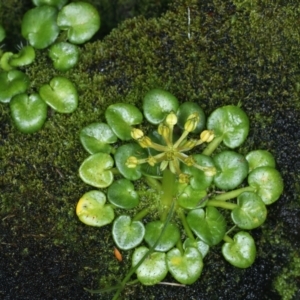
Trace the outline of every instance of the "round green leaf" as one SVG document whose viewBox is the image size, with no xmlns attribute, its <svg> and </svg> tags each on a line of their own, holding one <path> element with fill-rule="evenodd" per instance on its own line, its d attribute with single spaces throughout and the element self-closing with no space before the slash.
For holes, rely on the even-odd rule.
<svg viewBox="0 0 300 300">
<path fill-rule="evenodd" d="M 88 151 L 91 155 L 98 152 L 109 153 L 112 151 L 112 147 L 109 144 L 117 142 L 117 137 L 108 125 L 104 123 L 92 123 L 80 130 L 80 139 L 81 143 L 87 152 Z"/>
<path fill-rule="evenodd" d="M 168 272 L 166 261 L 166 254 L 159 252 L 152 252 L 142 263 L 136 270 L 137 277 L 140 282 L 145 285 L 153 285 L 158 283 L 165 278 Z M 143 257 L 148 252 L 148 248 L 141 246 L 143 247 L 136 248 L 133 254 L 132 259 L 132 266 L 137 265 Z"/>
<path fill-rule="evenodd" d="M 144 237 L 145 231 L 144 225 L 139 221 L 134 221 L 132 222 L 131 218 L 129 216 L 121 215 L 114 222 L 112 232 L 113 238 L 115 242 L 120 249 L 127 250 L 134 248 L 139 245 L 142 241 Z"/>
<path fill-rule="evenodd" d="M 130 209 L 136 207 L 139 203 L 139 197 L 138 193 L 134 190 L 134 185 L 127 179 L 121 179 L 116 181 L 111 185 L 109 186 L 107 196 L 109 201 L 116 206 L 125 209 Z"/>
<path fill-rule="evenodd" d="M 253 239 L 249 233 L 245 232 L 238 232 L 234 237 L 232 243 L 226 242 L 222 247 L 222 253 L 225 259 L 231 264 L 239 268 L 247 268 L 252 265 L 255 259 L 256 253 L 256 248 L 255 243 Z"/>
<path fill-rule="evenodd" d="M 10 102 L 10 106 L 12 118 L 16 126 L 21 132 L 26 133 L 32 133 L 38 131 L 43 125 L 46 119 L 47 115 L 47 106 L 45 102 L 41 98 L 38 94 L 33 94 L 29 96 L 24 93 L 14 96 Z"/>
<path fill-rule="evenodd" d="M 198 240 L 193 240 L 189 238 L 188 238 L 184 241 L 183 246 L 184 250 L 185 249 L 189 247 L 192 247 L 197 249 L 200 253 L 203 259 L 206 256 L 209 250 L 209 245 L 208 245 L 202 241 L 197 239 Z"/>
<path fill-rule="evenodd" d="M 177 248 L 172 249 L 167 253 L 166 260 L 168 268 L 173 277 L 179 282 L 183 284 L 191 284 L 195 282 L 200 276 L 203 268 L 203 263 L 201 255 L 197 249 L 192 247 L 185 248 L 183 255 Z"/>
<path fill-rule="evenodd" d="M 267 205 L 271 204 L 279 198 L 283 191 L 284 186 L 282 178 L 280 174 L 277 170 L 272 167 L 266 166 L 256 168 L 249 174 L 248 179 L 248 184 L 255 189 L 255 191 L 261 198 L 263 202 Z"/>
<path fill-rule="evenodd" d="M 57 7 L 59 9 L 63 6 L 69 1 L 67 0 L 32 0 L 33 4 L 36 6 L 46 5 L 53 6 Z"/>
<path fill-rule="evenodd" d="M 265 166 L 275 167 L 275 160 L 272 154 L 269 152 L 265 150 L 256 150 L 249 152 L 245 157 L 248 162 L 249 166 L 249 172 L 250 172 L 256 168 L 258 167 Z"/>
<path fill-rule="evenodd" d="M 194 131 L 191 132 L 195 133 L 199 133 L 204 129 L 206 122 L 206 118 L 203 110 L 197 103 L 189 102 L 185 102 L 179 106 L 177 113 L 178 120 L 177 124 L 183 131 L 185 123 L 190 115 L 194 113 L 198 113 L 200 119 L 198 124 Z"/>
<path fill-rule="evenodd" d="M 144 115 L 149 122 L 153 124 L 158 124 L 162 122 L 170 111 L 176 112 L 179 106 L 177 98 L 170 93 L 166 91 L 159 89 L 151 89 L 145 96 L 143 100 L 143 109 Z"/>
<path fill-rule="evenodd" d="M 9 61 L 9 64 L 14 67 L 19 67 L 31 64 L 34 61 L 35 57 L 35 51 L 33 47 L 29 45 L 28 46 L 24 46 L 19 52 L 20 53 L 12 55 Z"/>
<path fill-rule="evenodd" d="M 141 123 L 143 119 L 143 116 L 139 109 L 134 106 L 130 104 L 124 103 L 117 103 L 109 106 L 106 111 L 105 115 L 107 122 L 117 136 L 122 140 L 128 140 L 132 139 L 131 134 L 132 125 L 136 125 Z"/>
<path fill-rule="evenodd" d="M 207 195 L 206 190 L 199 190 L 193 189 L 191 185 L 187 185 L 179 184 L 178 189 L 178 196 L 177 203 L 182 207 L 186 209 L 195 209 L 199 204 L 203 198 Z"/>
<path fill-rule="evenodd" d="M 60 71 L 66 71 L 70 69 L 76 65 L 79 60 L 79 50 L 77 46 L 66 42 L 60 42 L 52 45 L 49 50 L 49 56 L 53 62 L 54 68 Z"/>
<path fill-rule="evenodd" d="M 213 130 L 216 137 L 222 137 L 225 145 L 230 148 L 235 148 L 241 145 L 245 140 L 248 134 L 249 130 L 249 120 L 245 112 L 241 108 L 232 105 L 228 105 L 217 109 L 208 117 L 207 125 L 207 129 Z"/>
<path fill-rule="evenodd" d="M 239 227 L 243 229 L 252 229 L 257 227 L 261 225 L 265 220 L 267 216 L 267 211 L 266 207 L 264 203 L 258 195 L 253 192 L 244 192 L 238 196 L 237 201 L 238 207 L 232 210 L 231 215 L 233 222 Z"/>
<path fill-rule="evenodd" d="M 71 81 L 64 77 L 54 77 L 49 84 L 45 84 L 40 88 L 39 93 L 43 100 L 51 107 L 55 110 L 61 113 L 71 113 L 77 108 L 78 102 L 78 96 L 77 91 L 74 85 Z"/>
<path fill-rule="evenodd" d="M 170 250 L 177 242 L 180 237 L 180 233 L 179 230 L 176 225 L 172 224 L 173 223 L 168 223 L 163 234 L 160 239 L 154 250 L 164 252 Z M 144 239 L 151 248 L 157 241 L 159 237 L 164 226 L 164 223 L 161 221 L 153 221 L 148 223 L 147 223 L 146 227 L 145 225 L 146 230 Z"/>
<path fill-rule="evenodd" d="M 208 245 L 211 246 L 218 244 L 223 238 L 225 234 L 226 230 L 226 222 L 222 214 L 214 207 L 206 207 L 205 210 L 201 208 L 190 211 L 187 216 L 187 221 L 190 227 L 195 234 Z"/>
<path fill-rule="evenodd" d="M 114 157 L 115 157 L 116 166 L 120 173 L 126 178 L 130 180 L 135 180 L 139 179 L 142 175 L 141 170 L 141 166 L 139 165 L 135 168 L 128 168 L 126 164 L 127 161 L 130 156 L 134 156 L 140 159 L 141 158 L 146 157 L 144 150 L 137 144 L 133 144 L 126 144 L 119 147 L 118 148 L 116 152 Z"/>
<path fill-rule="evenodd" d="M 10 70 L 12 71 L 5 72 L 1 72 L 0 75 L 0 102 L 4 103 L 8 103 L 11 99 L 14 96 L 18 94 L 23 93 L 26 91 L 29 86 L 29 80 L 28 76 L 24 73 L 20 71 L 16 70 Z"/>
<path fill-rule="evenodd" d="M 248 174 L 248 163 L 244 156 L 240 154 L 233 151 L 223 151 L 214 156 L 213 158 L 217 171 L 216 175 L 214 177 L 214 182 L 217 187 L 221 189 L 228 190 L 233 189 L 240 185 L 247 176 Z"/>
<path fill-rule="evenodd" d="M 81 165 L 79 170 L 79 174 L 82 180 L 86 183 L 95 187 L 102 188 L 108 187 L 113 181 L 113 174 L 111 170 L 114 164 L 114 162 L 111 156 L 105 153 L 97 153 L 90 156 L 86 159 L 84 161 Z"/>
<path fill-rule="evenodd" d="M 188 166 L 184 164 L 183 164 L 181 168 L 183 173 L 190 175 L 190 184 L 193 189 L 200 190 L 204 190 L 210 186 L 213 180 L 213 176 L 207 176 L 204 171 L 201 170 L 193 166 Z M 214 163 L 211 157 L 201 154 L 197 154 L 192 156 L 195 161 L 195 163 L 203 167 L 214 167 Z"/>
<path fill-rule="evenodd" d="M 76 213 L 80 220 L 82 222 L 88 225 L 101 227 L 112 222 L 114 218 L 114 213 L 113 208 L 109 205 L 105 205 L 106 199 L 105 194 L 101 192 L 96 190 L 92 190 L 84 194 L 79 201 L 76 208 Z"/>
<path fill-rule="evenodd" d="M 55 41 L 59 33 L 59 28 L 56 23 L 57 13 L 57 9 L 52 6 L 44 5 L 28 10 L 23 17 L 21 26 L 22 36 L 29 41 L 30 45 L 38 49 L 43 49 L 47 47 Z"/>
<path fill-rule="evenodd" d="M 100 17 L 98 12 L 96 8 L 92 5 L 88 3 L 84 2 L 78 1 L 69 4 L 63 7 L 58 14 L 57 23 L 60 29 L 68 31 L 68 40 L 72 43 L 77 44 L 81 44 L 91 39 L 92 36 L 99 30 L 100 26 Z"/>
</svg>

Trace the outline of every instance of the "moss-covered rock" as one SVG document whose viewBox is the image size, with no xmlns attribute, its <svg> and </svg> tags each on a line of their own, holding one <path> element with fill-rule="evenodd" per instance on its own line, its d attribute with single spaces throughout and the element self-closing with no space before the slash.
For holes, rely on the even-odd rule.
<svg viewBox="0 0 300 300">
<path fill-rule="evenodd" d="M 101 229 L 91 228 L 79 223 L 75 215 L 75 206 L 80 196 L 90 188 L 78 178 L 78 169 L 86 154 L 79 142 L 79 132 L 81 128 L 95 121 L 103 121 L 105 107 L 116 102 L 128 102 L 140 107 L 143 96 L 150 88 L 163 88 L 174 94 L 181 102 L 188 101 L 198 102 L 208 114 L 219 105 L 240 103 L 250 117 L 251 129 L 250 136 L 242 151 L 261 148 L 271 151 L 274 155 L 285 182 L 285 190 L 280 200 L 268 208 L 268 217 L 264 226 L 251 231 L 258 248 L 258 258 L 251 268 L 244 270 L 236 269 L 224 261 L 218 247 L 214 248 L 205 259 L 205 266 L 200 280 L 190 287 L 183 288 L 158 285 L 154 287 L 132 286 L 124 291 L 124 299 L 160 299 L 293 299 L 299 289 L 299 260 L 296 256 L 300 245 L 299 149 L 300 133 L 299 69 L 300 41 L 298 26 L 300 14 L 300 5 L 292 1 L 269 1 L 175 0 L 163 17 L 148 19 L 142 16 L 127 20 L 102 40 L 86 44 L 81 50 L 81 60 L 78 66 L 64 74 L 77 85 L 79 96 L 79 108 L 69 115 L 49 111 L 48 119 L 43 129 L 32 135 L 21 134 L 13 127 L 8 106 L 2 105 L 0 111 L 1 133 L 0 146 L 0 204 L 2 224 L 0 261 L 4 271 L 1 289 L 15 299 L 29 299 L 35 292 L 37 300 L 47 294 L 51 298 L 67 298 L 75 295 L 81 299 L 89 299 L 90 295 L 82 290 L 82 286 L 97 289 L 100 285 L 113 284 L 116 279 L 123 276 L 130 263 L 129 254 L 125 254 L 122 265 L 113 258 L 113 245 L 109 227 Z M 38 51 L 35 63 L 29 68 L 24 69 L 31 80 L 31 91 L 37 91 L 42 84 L 49 82 L 53 76 L 62 74 L 54 69 L 46 51 Z"/>
</svg>

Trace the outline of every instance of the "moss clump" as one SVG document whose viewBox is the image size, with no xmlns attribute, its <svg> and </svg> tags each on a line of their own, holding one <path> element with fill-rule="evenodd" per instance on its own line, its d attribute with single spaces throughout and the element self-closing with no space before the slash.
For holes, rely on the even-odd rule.
<svg viewBox="0 0 300 300">
<path fill-rule="evenodd" d="M 81 128 L 95 121 L 103 121 L 105 108 L 114 102 L 126 102 L 141 106 L 141 99 L 148 90 L 158 87 L 168 90 L 182 102 L 191 101 L 198 102 L 208 114 L 219 105 L 241 103 L 250 117 L 251 131 L 244 151 L 261 148 L 270 150 L 274 155 L 285 181 L 285 191 L 280 200 L 269 208 L 268 219 L 262 228 L 252 231 L 258 250 L 258 257 L 252 268 L 245 270 L 236 269 L 227 264 L 216 249 L 205 260 L 205 266 L 201 280 L 190 287 L 184 288 L 161 286 L 152 287 L 132 286 L 124 293 L 127 300 L 145 295 L 149 299 L 189 298 L 194 299 L 260 299 L 262 294 L 267 299 L 279 299 L 280 295 L 275 288 L 283 287 L 279 293 L 292 296 L 299 287 L 296 269 L 282 269 L 295 260 L 299 242 L 300 214 L 297 187 L 300 156 L 298 148 L 300 123 L 299 100 L 299 73 L 300 39 L 296 30 L 300 14 L 299 5 L 292 1 L 243 1 L 249 5 L 239 6 L 240 1 L 220 1 L 175 0 L 163 17 L 147 20 L 143 17 L 137 17 L 124 22 L 101 41 L 90 43 L 81 48 L 81 61 L 77 67 L 64 75 L 76 84 L 80 96 L 78 109 L 72 115 L 63 115 L 49 111 L 50 117 L 41 131 L 32 135 L 19 134 L 12 125 L 7 105 L 1 106 L 0 121 L 1 125 L 0 154 L 1 217 L 3 221 L 1 247 L 5 248 L 1 264 L 14 269 L 23 275 L 22 281 L 28 273 L 37 283 L 34 266 L 42 263 L 45 254 L 47 270 L 51 269 L 51 261 L 55 256 L 64 262 L 61 270 L 56 269 L 58 276 L 48 276 L 44 288 L 55 297 L 65 298 L 75 291 L 85 299 L 89 299 L 89 294 L 83 293 L 82 287 L 98 288 L 99 277 L 102 284 L 113 281 L 111 277 L 105 277 L 111 270 L 121 276 L 126 272 L 127 259 L 119 266 L 113 256 L 113 245 L 108 228 L 99 229 L 89 228 L 79 223 L 75 215 L 75 206 L 80 196 L 90 188 L 81 182 L 77 174 L 78 168 L 86 155 L 79 142 L 78 134 Z M 39 51 L 35 64 L 25 70 L 31 79 L 31 90 L 35 91 L 54 76 L 61 74 L 53 69 L 46 51 Z M 26 299 L 30 294 L 26 292 L 27 283 L 23 281 L 23 289 L 13 289 L 8 279 L 4 291 L 10 290 L 11 297 Z M 43 295 L 38 284 L 32 283 L 38 296 Z M 13 272 L 6 271 L 6 278 L 13 278 Z M 21 256 L 26 248 L 29 256 Z M 36 259 L 34 264 L 30 257 L 31 253 Z M 69 274 L 66 262 L 71 265 Z"/>
</svg>

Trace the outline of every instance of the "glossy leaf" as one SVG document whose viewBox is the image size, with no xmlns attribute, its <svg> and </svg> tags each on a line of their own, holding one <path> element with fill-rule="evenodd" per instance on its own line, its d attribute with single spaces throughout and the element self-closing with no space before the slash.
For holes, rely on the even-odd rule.
<svg viewBox="0 0 300 300">
<path fill-rule="evenodd" d="M 145 96 L 143 100 L 143 110 L 145 118 L 152 124 L 158 124 L 162 122 L 170 111 L 176 112 L 178 108 L 179 104 L 177 98 L 170 93 L 161 89 L 151 89 Z"/>
<path fill-rule="evenodd" d="M 255 243 L 253 239 L 249 233 L 245 232 L 238 232 L 234 237 L 232 243 L 226 242 L 222 247 L 222 253 L 225 259 L 231 264 L 239 268 L 247 268 L 252 265 L 255 259 L 256 253 L 256 248 Z"/>
<path fill-rule="evenodd" d="M 115 160 L 117 168 L 122 175 L 126 178 L 130 180 L 135 180 L 139 179 L 142 175 L 141 170 L 141 166 L 139 165 L 135 168 L 128 168 L 126 164 L 127 160 L 130 156 L 136 156 L 137 158 L 141 158 L 145 157 L 145 153 L 144 153 L 142 148 L 137 144 L 136 143 L 132 144 L 126 144 L 121 146 L 117 148 L 117 150 L 115 154 Z"/>
<path fill-rule="evenodd" d="M 282 178 L 279 172 L 275 169 L 271 167 L 267 166 L 262 166 L 264 167 L 259 167 L 255 169 L 249 174 L 248 179 L 248 184 L 255 189 L 256 193 L 260 196 L 263 202 L 267 205 L 271 204 L 279 198 L 283 191 L 283 187 L 284 187 Z"/>
<path fill-rule="evenodd" d="M 184 103 L 180 105 L 177 112 L 178 121 L 178 125 L 183 131 L 184 129 L 184 125 L 188 118 L 191 114 L 196 113 L 198 114 L 200 119 L 198 124 L 196 128 L 192 133 L 199 133 L 204 129 L 206 122 L 206 118 L 203 110 L 197 103 L 189 102 L 184 102 Z"/>
<path fill-rule="evenodd" d="M 33 47 L 29 45 L 28 46 L 24 46 L 19 52 L 19 53 L 12 55 L 12 56 L 9 61 L 9 64 L 14 67 L 19 67 L 31 64 L 34 61 L 35 57 L 35 51 Z"/>
<path fill-rule="evenodd" d="M 184 241 L 183 246 L 184 250 L 185 249 L 189 247 L 192 247 L 197 249 L 200 253 L 203 259 L 206 256 L 209 250 L 209 245 L 208 245 L 201 240 L 195 239 L 197 240 L 193 240 L 189 238 L 188 238 Z"/>
<path fill-rule="evenodd" d="M 54 77 L 49 84 L 45 84 L 40 88 L 39 93 L 43 100 L 51 107 L 55 110 L 61 113 L 72 113 L 77 108 L 78 102 L 78 94 L 76 88 L 72 82 L 68 79 L 64 77 Z"/>
<path fill-rule="evenodd" d="M 72 68 L 73 67 L 78 63 L 79 59 L 79 50 L 77 46 L 66 42 L 60 42 L 52 45 L 49 50 L 49 56 L 53 62 L 54 68 L 60 71 L 66 71 Z"/>
<path fill-rule="evenodd" d="M 269 152 L 265 150 L 256 150 L 249 152 L 245 157 L 248 162 L 249 166 L 249 173 L 253 170 L 258 167 L 264 166 L 275 167 L 275 160 L 272 154 Z"/>
<path fill-rule="evenodd" d="M 27 94 L 24 93 L 14 96 L 10 102 L 10 108 L 13 121 L 16 126 L 21 132 L 26 133 L 33 133 L 37 131 L 42 127 L 45 122 L 47 115 L 47 105 L 41 98 L 38 94 L 33 94 L 28 96 Z"/>
<path fill-rule="evenodd" d="M 195 282 L 200 276 L 203 268 L 203 264 L 201 255 L 197 249 L 192 247 L 187 247 L 183 254 L 176 248 L 173 249 L 168 252 L 166 258 L 168 268 L 173 277 L 179 282 L 183 284 L 191 284 Z"/>
<path fill-rule="evenodd" d="M 173 223 L 168 223 L 164 232 L 162 236 L 160 238 L 161 232 L 165 224 L 161 221 L 153 221 L 148 223 L 147 223 L 145 227 L 146 229 L 145 236 L 144 238 L 148 245 L 151 247 L 155 244 L 159 237 L 160 237 L 159 242 L 158 243 L 155 248 L 156 251 L 160 251 L 164 252 L 167 251 L 173 247 L 176 243 L 180 237 L 180 234 L 179 230 L 176 225 L 172 224 Z"/>
<path fill-rule="evenodd" d="M 214 164 L 215 164 L 217 171 L 216 175 L 214 177 L 214 182 L 217 187 L 224 190 L 228 190 L 233 189 L 240 185 L 247 176 L 248 174 L 248 163 L 244 156 L 240 154 L 233 151 L 222 151 L 213 157 Z"/>
<path fill-rule="evenodd" d="M 130 209 L 136 207 L 139 203 L 139 196 L 137 192 L 135 191 L 134 186 L 130 180 L 126 179 L 122 179 L 115 181 L 109 186 L 107 196 L 109 201 L 116 206 L 125 209 Z"/>
<path fill-rule="evenodd" d="M 153 285 L 158 283 L 165 278 L 168 272 L 166 261 L 166 254 L 161 252 L 152 252 L 142 263 L 136 270 L 137 277 L 140 282 L 145 285 Z M 148 251 L 148 248 L 141 246 L 143 247 L 136 248 L 133 254 L 132 259 L 132 266 L 137 265 L 143 257 Z"/>
<path fill-rule="evenodd" d="M 4 103 L 8 103 L 11 99 L 14 96 L 18 94 L 23 93 L 26 91 L 29 86 L 29 80 L 28 76 L 24 73 L 20 71 L 16 70 L 10 70 L 12 71 L 5 72 L 1 72 L 0 75 L 0 102 Z"/>
<path fill-rule="evenodd" d="M 143 116 L 139 109 L 134 106 L 130 104 L 124 103 L 117 103 L 109 106 L 106 111 L 105 115 L 107 122 L 117 136 L 122 140 L 132 140 L 131 133 L 132 125 L 137 125 L 141 123 L 143 119 Z"/>
<path fill-rule="evenodd" d="M 238 196 L 237 201 L 238 207 L 232 210 L 231 215 L 233 221 L 236 225 L 242 229 L 253 229 L 261 225 L 265 220 L 267 216 L 267 210 L 264 203 L 258 195 L 253 192 L 244 192 Z"/>
<path fill-rule="evenodd" d="M 207 129 L 213 130 L 216 137 L 221 137 L 225 145 L 230 148 L 235 148 L 239 146 L 244 142 L 247 137 L 249 130 L 249 120 L 245 112 L 241 108 L 232 105 L 228 105 L 217 109 L 208 117 L 207 124 Z"/>
<path fill-rule="evenodd" d="M 125 215 L 120 215 L 114 222 L 112 232 L 113 238 L 115 242 L 120 249 L 127 250 L 134 248 L 140 244 L 144 238 L 145 230 L 143 223 L 139 221 L 132 221 L 130 217 Z"/>
<path fill-rule="evenodd" d="M 190 227 L 195 234 L 203 241 L 210 246 L 218 244 L 223 238 L 225 234 L 226 230 L 226 223 L 224 218 L 222 214 L 214 207 L 206 207 L 205 210 L 201 208 L 190 211 L 187 216 L 187 221 Z"/>
<path fill-rule="evenodd" d="M 57 25 L 56 20 L 58 11 L 55 7 L 46 5 L 36 7 L 27 11 L 23 17 L 21 26 L 22 36 L 29 41 L 30 45 L 38 49 L 43 49 L 47 47 L 53 43 L 56 39 L 60 31 Z"/>
<path fill-rule="evenodd" d="M 86 2 L 77 1 L 79 2 L 73 2 L 65 6 L 59 11 L 57 19 L 57 23 L 60 29 L 67 30 L 68 40 L 72 43 L 77 44 L 81 44 L 91 39 L 94 34 L 99 30 L 100 26 L 100 17 L 98 12 L 96 8 L 92 5 Z"/>
<path fill-rule="evenodd" d="M 106 123 L 92 123 L 80 130 L 80 139 L 81 143 L 87 152 L 88 151 L 91 155 L 98 152 L 109 153 L 112 151 L 112 146 L 108 144 L 111 144 L 117 142 L 117 137 L 111 129 Z"/>
<path fill-rule="evenodd" d="M 114 213 L 113 208 L 109 205 L 105 204 L 106 202 L 106 198 L 105 194 L 100 191 L 93 190 L 84 194 L 79 201 L 76 208 L 76 213 L 80 220 L 82 222 L 88 225 L 93 226 L 101 227 L 112 222 L 114 218 Z"/>
<path fill-rule="evenodd" d="M 79 174 L 82 180 L 86 183 L 92 186 L 100 188 L 104 188 L 109 186 L 113 181 L 113 174 L 111 170 L 114 164 L 114 162 L 111 156 L 105 153 L 97 153 L 90 156 L 86 159 L 84 161 L 81 165 L 79 170 Z"/>
</svg>

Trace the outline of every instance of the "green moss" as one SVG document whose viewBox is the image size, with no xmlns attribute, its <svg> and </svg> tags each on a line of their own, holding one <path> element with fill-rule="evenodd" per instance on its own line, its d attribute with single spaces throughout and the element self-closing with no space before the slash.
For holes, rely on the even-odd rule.
<svg viewBox="0 0 300 300">
<path fill-rule="evenodd" d="M 140 293 L 147 294 L 148 300 L 163 294 L 164 299 L 176 298 L 211 299 L 222 297 L 241 299 L 249 295 L 260 296 L 268 285 L 268 298 L 278 297 L 275 287 L 281 295 L 293 295 L 298 288 L 299 264 L 297 253 L 298 231 L 291 224 L 300 225 L 300 215 L 289 213 L 299 211 L 299 195 L 297 187 L 300 156 L 298 152 L 299 128 L 299 69 L 300 43 L 299 32 L 293 28 L 298 24 L 300 11 L 293 1 L 248 1 L 249 5 L 239 6 L 230 1 L 213 0 L 215 1 L 175 0 L 166 14 L 159 18 L 147 19 L 141 16 L 126 20 L 101 41 L 86 44 L 81 50 L 80 64 L 64 74 L 76 84 L 80 96 L 78 109 L 71 115 L 58 114 L 50 109 L 44 129 L 32 135 L 20 134 L 12 125 L 8 106 L 0 105 L 0 135 L 0 185 L 0 206 L 4 229 L 9 235 L 2 238 L 5 243 L 22 243 L 22 248 L 31 253 L 29 237 L 46 251 L 55 245 L 64 250 L 62 256 L 72 252 L 72 261 L 77 268 L 79 280 L 86 287 L 98 288 L 99 280 L 102 286 L 113 284 L 117 276 L 123 276 L 130 261 L 129 253 L 125 254 L 124 262 L 120 266 L 113 256 L 113 244 L 109 226 L 99 229 L 86 226 L 80 223 L 75 215 L 75 206 L 82 194 L 91 189 L 79 179 L 78 168 L 87 155 L 79 142 L 79 132 L 81 128 L 95 121 L 103 121 L 105 108 L 114 102 L 128 102 L 140 107 L 143 96 L 149 89 L 157 87 L 171 91 L 181 102 L 190 101 L 199 102 L 207 114 L 222 104 L 236 104 L 241 101 L 251 120 L 251 130 L 248 142 L 242 148 L 243 153 L 255 148 L 268 149 L 275 155 L 279 168 L 285 178 L 286 190 L 279 202 L 268 208 L 268 219 L 262 228 L 252 231 L 258 247 L 258 260 L 252 268 L 245 270 L 235 269 L 228 265 L 221 256 L 219 247 L 214 248 L 206 259 L 204 272 L 198 283 L 182 290 L 176 287 L 148 287 L 132 286 L 125 291 L 125 297 L 131 299 Z M 37 91 L 42 84 L 49 82 L 53 76 L 63 74 L 53 69 L 46 50 L 37 52 L 37 58 L 33 65 L 25 69 L 31 80 L 31 91 Z"/>
</svg>

